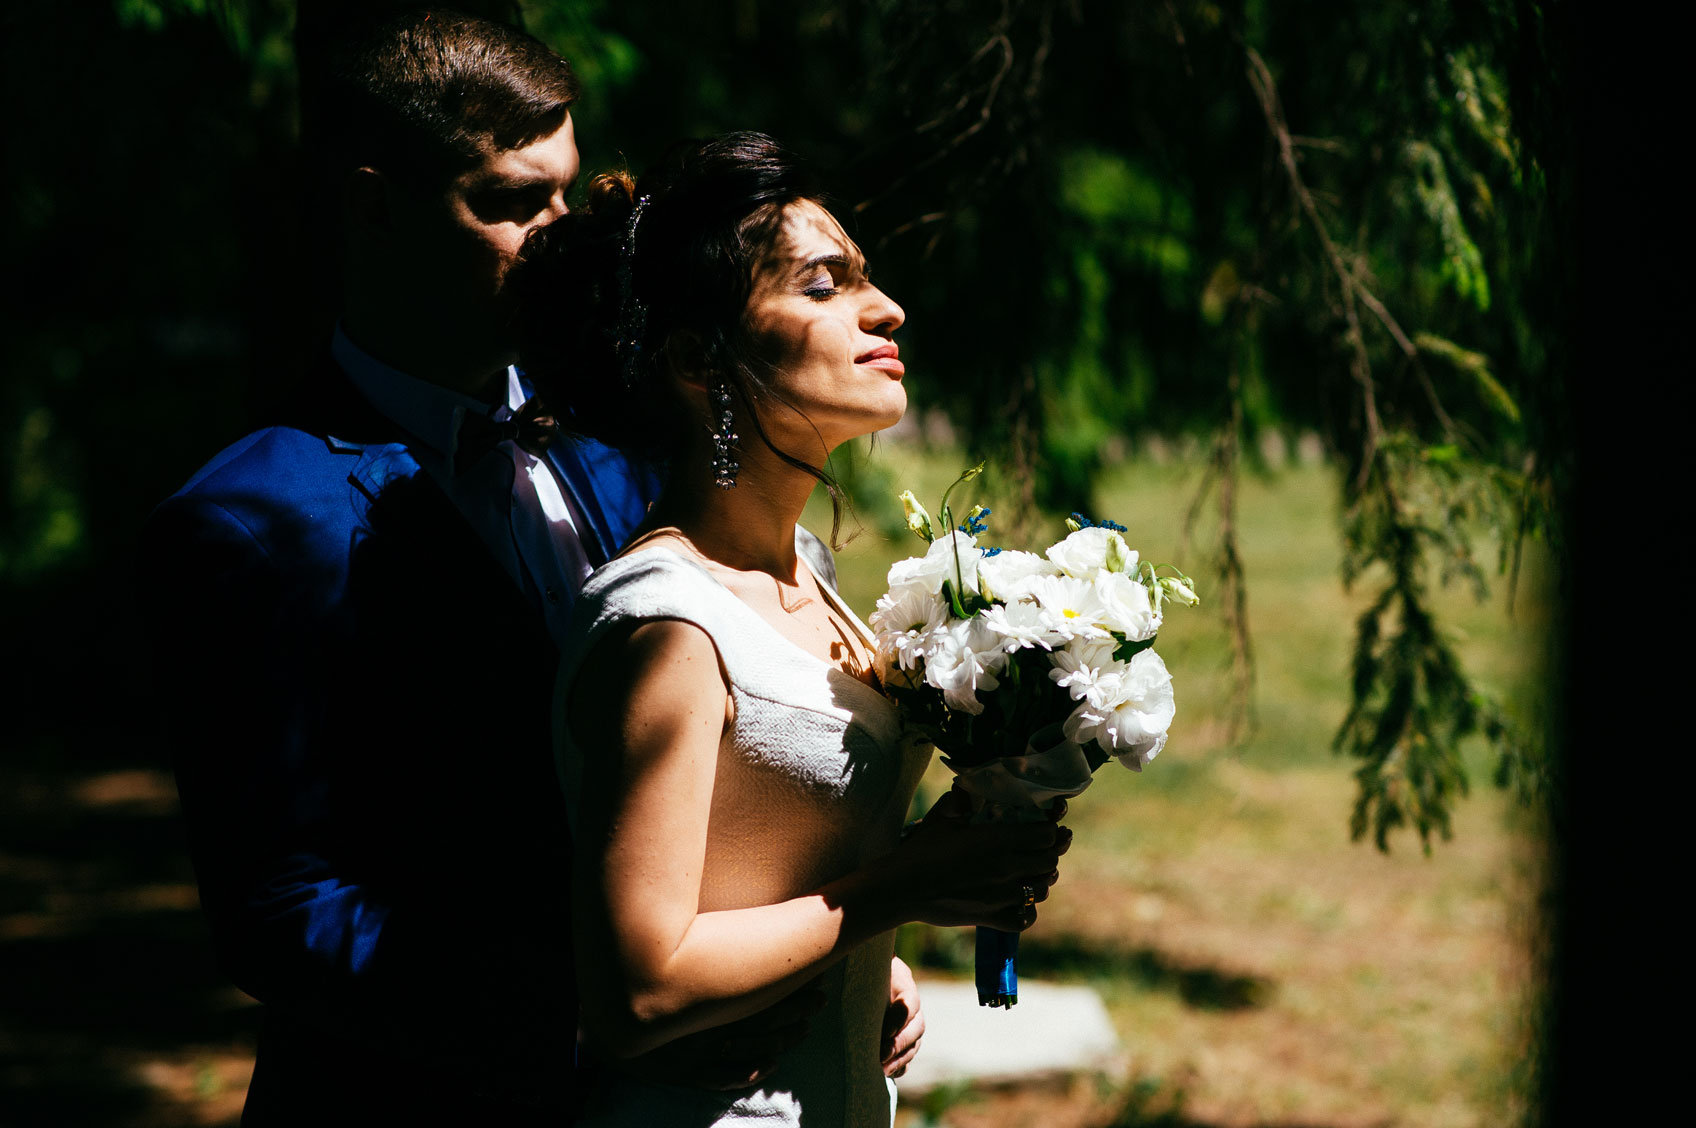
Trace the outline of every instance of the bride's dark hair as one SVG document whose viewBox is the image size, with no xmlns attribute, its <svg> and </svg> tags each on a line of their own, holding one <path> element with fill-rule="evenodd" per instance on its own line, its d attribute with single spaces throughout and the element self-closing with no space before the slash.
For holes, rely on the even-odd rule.
<svg viewBox="0 0 1696 1128">
<path fill-rule="evenodd" d="M 753 434 L 784 461 L 817 477 L 829 489 L 835 513 L 831 538 L 834 543 L 841 519 L 841 491 L 830 475 L 772 445 L 753 408 L 762 402 L 783 402 L 743 325 L 755 265 L 781 232 L 783 209 L 792 202 L 823 199 L 813 175 L 796 156 L 762 133 L 742 132 L 677 145 L 660 164 L 637 180 L 625 171 L 599 175 L 590 184 L 586 205 L 531 235 L 508 281 L 516 296 L 520 363 L 567 430 L 599 439 L 651 464 L 665 466 L 687 443 L 691 417 L 664 378 L 670 371 L 690 372 L 728 385 L 735 404 L 736 426 Z M 674 472 L 709 474 L 705 466 L 677 467 Z"/>
</svg>

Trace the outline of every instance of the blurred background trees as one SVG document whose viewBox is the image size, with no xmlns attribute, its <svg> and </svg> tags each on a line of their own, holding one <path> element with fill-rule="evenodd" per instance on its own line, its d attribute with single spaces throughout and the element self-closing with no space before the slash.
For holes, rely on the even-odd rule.
<svg viewBox="0 0 1696 1128">
<path fill-rule="evenodd" d="M 840 210 L 910 317 L 902 338 L 916 404 L 945 407 L 970 452 L 996 460 L 1029 507 L 1087 511 L 1102 466 L 1160 442 L 1191 441 L 1207 452 L 1209 471 L 1187 506 L 1214 559 L 1186 561 L 1222 607 L 1234 641 L 1234 730 L 1252 722 L 1252 590 L 1237 543 L 1237 482 L 1316 435 L 1335 471 L 1346 582 L 1375 595 L 1357 626 L 1351 709 L 1336 742 L 1358 765 L 1353 831 L 1386 846 L 1399 826 L 1427 841 L 1447 832 L 1452 800 L 1468 788 L 1457 742 L 1478 731 L 1495 743 L 1502 780 L 1536 799 L 1549 781 L 1540 730 L 1478 691 L 1454 655 L 1428 598 L 1433 583 L 1513 584 L 1523 538 L 1559 537 L 1570 468 L 1567 336 L 1574 299 L 1566 6 L 1529 0 L 1277 5 L 1258 0 L 875 0 L 852 4 L 758 1 L 682 6 L 651 0 L 459 4 L 523 23 L 574 61 L 587 91 L 576 115 L 586 169 L 647 165 L 675 138 L 743 127 L 772 132 L 829 170 Z M 108 3 L 14 6 L 4 15 L 7 104 L 15 106 L 6 183 L 6 258 L 21 289 L 8 312 L 0 432 L 0 622 L 47 650 L 17 689 L 43 706 L 70 707 L 84 678 L 132 687 L 125 561 L 140 519 L 214 449 L 260 420 L 326 339 L 334 314 L 322 213 L 304 203 L 298 156 L 297 59 L 344 21 L 401 7 L 391 0 L 112 0 Z"/>
</svg>

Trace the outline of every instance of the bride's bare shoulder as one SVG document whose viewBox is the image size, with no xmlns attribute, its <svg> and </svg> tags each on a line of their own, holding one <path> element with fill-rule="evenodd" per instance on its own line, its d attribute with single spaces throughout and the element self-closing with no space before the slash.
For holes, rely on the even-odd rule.
<svg viewBox="0 0 1696 1128">
<path fill-rule="evenodd" d="M 655 547 L 664 547 L 677 551 L 688 547 L 688 542 L 676 527 L 669 525 L 640 527 L 618 555 L 621 557 L 630 556 Z"/>
</svg>

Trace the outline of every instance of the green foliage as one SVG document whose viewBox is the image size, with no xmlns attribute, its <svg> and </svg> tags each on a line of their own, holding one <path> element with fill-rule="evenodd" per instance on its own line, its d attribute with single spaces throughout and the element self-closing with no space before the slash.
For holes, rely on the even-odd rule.
<svg viewBox="0 0 1696 1128">
<path fill-rule="evenodd" d="M 1441 278 L 1452 286 L 1461 298 L 1472 302 L 1481 312 L 1488 310 L 1490 302 L 1488 277 L 1485 273 L 1481 252 L 1468 233 L 1441 154 L 1435 147 L 1423 141 L 1413 140 L 1406 143 L 1407 160 L 1413 172 L 1413 182 L 1419 203 L 1440 237 L 1443 252 L 1438 270 Z"/>
<path fill-rule="evenodd" d="M 1422 354 L 1441 360 L 1475 384 L 1476 394 L 1482 406 L 1509 424 L 1518 424 L 1521 420 L 1520 409 L 1512 397 L 1491 372 L 1489 359 L 1485 354 L 1467 349 L 1429 332 L 1415 334 L 1414 342 Z"/>
<path fill-rule="evenodd" d="M 9 506 L 15 523 L 13 537 L 0 544 L 0 576 L 10 581 L 26 583 L 72 561 L 85 546 L 85 521 L 78 496 L 66 486 L 64 473 L 55 471 L 52 442 L 55 422 L 51 409 L 37 404 L 21 418 L 11 452 Z"/>
<path fill-rule="evenodd" d="M 1539 746 L 1513 722 L 1502 705 L 1474 688 L 1434 618 L 1425 580 L 1434 560 L 1442 583 L 1466 581 L 1481 601 L 1487 595 L 1489 570 L 1477 560 L 1473 546 L 1479 529 L 1511 529 L 1514 503 L 1524 491 L 1524 478 L 1468 455 L 1459 444 L 1423 445 L 1400 433 L 1382 438 L 1366 479 L 1344 517 L 1344 583 L 1352 584 L 1376 564 L 1386 576 L 1378 596 L 1358 620 L 1352 671 L 1352 704 L 1333 745 L 1359 761 L 1357 798 L 1350 825 L 1355 838 L 1370 833 L 1380 849 L 1388 849 L 1390 832 L 1404 826 L 1415 830 L 1428 851 L 1433 833 L 1448 838 L 1452 800 L 1466 793 L 1468 783 L 1459 742 L 1481 730 L 1499 756 L 1498 782 L 1516 781 L 1521 794 L 1530 797 L 1545 758 Z"/>
<path fill-rule="evenodd" d="M 1458 751 L 1459 739 L 1476 729 L 1476 713 L 1467 682 L 1423 602 L 1419 543 L 1413 529 L 1399 524 L 1379 545 L 1395 545 L 1389 563 L 1395 579 L 1359 619 L 1352 677 L 1353 702 L 1334 744 L 1364 762 L 1356 771 L 1359 792 L 1350 823 L 1351 833 L 1359 839 L 1370 829 L 1380 849 L 1387 849 L 1389 831 L 1411 823 L 1428 849 L 1432 832 L 1450 836 L 1450 799 L 1467 791 L 1467 779 Z"/>
</svg>

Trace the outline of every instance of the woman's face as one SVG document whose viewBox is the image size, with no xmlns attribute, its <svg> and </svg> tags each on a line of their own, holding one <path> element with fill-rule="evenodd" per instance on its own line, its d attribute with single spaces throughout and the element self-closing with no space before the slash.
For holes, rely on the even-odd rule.
<svg viewBox="0 0 1696 1128">
<path fill-rule="evenodd" d="M 905 411 L 904 369 L 891 335 L 905 320 L 902 309 L 869 281 L 863 255 L 830 213 L 813 201 L 797 201 L 784 209 L 780 231 L 772 247 L 756 265 L 744 321 L 758 355 L 772 366 L 771 384 L 785 403 L 762 404 L 761 420 L 775 446 L 797 457 L 820 459 L 843 441 L 894 425 Z"/>
</svg>

